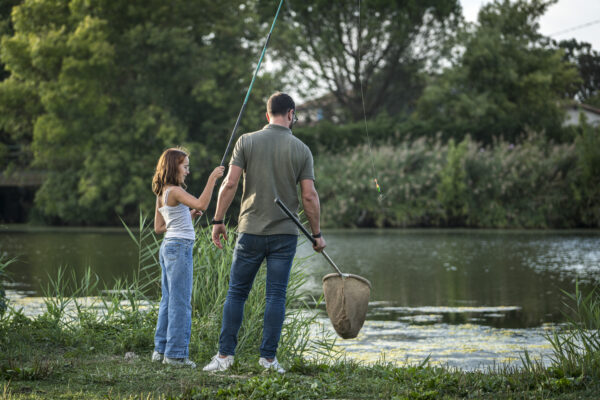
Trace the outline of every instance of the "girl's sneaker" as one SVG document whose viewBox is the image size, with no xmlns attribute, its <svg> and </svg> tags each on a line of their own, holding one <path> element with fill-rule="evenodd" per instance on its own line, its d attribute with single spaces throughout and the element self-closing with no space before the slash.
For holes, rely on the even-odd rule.
<svg viewBox="0 0 600 400">
<path fill-rule="evenodd" d="M 163 364 L 173 365 L 180 366 L 184 366 L 189 367 L 193 369 L 196 368 L 196 364 L 188 358 L 170 358 L 166 356 L 165 356 L 163 360 Z"/>
<path fill-rule="evenodd" d="M 164 355 L 156 351 L 153 351 L 152 356 L 151 358 L 152 362 L 159 362 L 163 361 L 163 359 Z"/>
<path fill-rule="evenodd" d="M 271 369 L 281 374 L 283 374 L 286 372 L 284 368 L 279 364 L 276 357 L 270 362 L 265 358 L 261 357 L 260 359 L 259 357 L 259 364 L 267 370 Z"/>
<path fill-rule="evenodd" d="M 234 360 L 234 356 L 227 356 L 224 358 L 222 358 L 220 356 L 218 352 L 211 360 L 211 362 L 204 367 L 203 371 L 211 372 L 216 371 L 224 371 L 230 368 L 233 364 Z"/>
</svg>

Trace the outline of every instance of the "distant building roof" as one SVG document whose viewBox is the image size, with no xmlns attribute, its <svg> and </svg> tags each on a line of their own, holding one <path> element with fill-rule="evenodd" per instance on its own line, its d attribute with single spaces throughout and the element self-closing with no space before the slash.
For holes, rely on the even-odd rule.
<svg viewBox="0 0 600 400">
<path fill-rule="evenodd" d="M 596 127 L 600 126 L 600 109 L 593 106 L 581 103 L 573 102 L 566 107 L 566 117 L 563 126 L 572 126 L 579 125 L 580 121 L 580 115 L 582 114 L 585 116 L 587 123 L 592 126 Z"/>
<path fill-rule="evenodd" d="M 340 117 L 338 114 L 340 109 L 336 97 L 331 93 L 329 93 L 314 99 L 309 100 L 297 106 L 296 109 L 299 119 L 299 123 L 306 125 L 312 125 L 323 120 L 328 120 L 334 122 L 340 122 Z"/>
</svg>

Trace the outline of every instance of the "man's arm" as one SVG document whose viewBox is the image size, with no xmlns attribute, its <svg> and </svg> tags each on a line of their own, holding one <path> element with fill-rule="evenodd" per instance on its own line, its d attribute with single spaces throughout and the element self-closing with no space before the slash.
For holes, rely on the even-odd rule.
<svg viewBox="0 0 600 400">
<path fill-rule="evenodd" d="M 305 179 L 300 181 L 301 195 L 304 210 L 312 231 L 313 235 L 321 233 L 320 226 L 320 204 L 318 194 L 314 186 L 314 181 L 311 179 Z M 326 244 L 324 238 L 315 238 L 316 242 L 313 246 L 315 251 L 319 252 L 325 248 Z"/>
<path fill-rule="evenodd" d="M 223 220 L 228 209 L 235 195 L 240 178 L 243 171 L 240 167 L 231 164 L 229 171 L 220 188 L 218 196 L 216 209 L 214 217 L 214 220 Z M 224 224 L 217 224 L 213 226 L 212 241 L 218 247 L 222 249 L 223 247 L 221 243 L 221 235 L 227 241 L 227 234 Z"/>
</svg>

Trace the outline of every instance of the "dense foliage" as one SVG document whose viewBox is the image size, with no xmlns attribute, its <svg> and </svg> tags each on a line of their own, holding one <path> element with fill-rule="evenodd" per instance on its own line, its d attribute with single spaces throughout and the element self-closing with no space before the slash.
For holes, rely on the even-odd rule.
<svg viewBox="0 0 600 400">
<path fill-rule="evenodd" d="M 316 159 L 317 188 L 321 197 L 323 224 L 329 227 L 359 227 L 456 226 L 514 228 L 547 228 L 600 227 L 600 197 L 598 192 L 600 185 L 600 131 L 584 125 L 578 134 L 574 144 L 551 144 L 538 134 L 533 134 L 517 143 L 498 141 L 488 147 L 468 137 L 457 144 L 453 141 L 444 144 L 440 139 L 404 141 L 393 147 L 381 146 L 369 150 L 366 145 L 340 154 L 323 154 Z M 384 197 L 379 200 L 373 180 L 376 176 L 383 190 Z M 371 163 L 371 154 L 375 168 L 375 177 Z"/>
<path fill-rule="evenodd" d="M 431 135 L 441 131 L 447 137 L 453 137 L 460 140 L 469 133 L 476 141 L 492 143 L 494 139 L 500 137 L 513 142 L 527 129 L 544 132 L 546 136 L 555 140 L 568 141 L 562 126 L 564 112 L 561 106 L 561 101 L 569 98 L 568 94 L 574 94 L 580 81 L 577 69 L 571 64 L 565 61 L 561 52 L 556 50 L 539 32 L 538 20 L 552 2 L 539 0 L 510 2 L 505 0 L 487 4 L 479 11 L 478 24 L 472 32 L 465 33 L 464 50 L 453 66 L 445 70 L 441 75 L 432 77 L 417 105 L 417 111 L 414 117 L 414 128 L 424 134 Z"/>
<path fill-rule="evenodd" d="M 192 172 L 210 170 L 220 159 L 217 149 L 224 148 L 232 121 L 241 103 L 241 95 L 250 78 L 259 28 L 244 21 L 252 18 L 252 12 L 235 1 L 218 2 L 202 1 L 155 2 L 141 1 L 85 1 L 27 0 L 12 10 L 13 35 L 2 38 L 1 57 L 11 75 L 0 84 L 0 127 L 17 143 L 22 143 L 22 152 L 33 154 L 32 166 L 47 171 L 46 178 L 36 197 L 36 205 L 49 221 L 84 224 L 102 224 L 118 222 L 118 215 L 133 218 L 140 204 L 151 208 L 153 202 L 149 186 L 155 164 L 162 150 L 173 145 L 187 144 L 192 152 Z M 262 119 L 264 97 L 272 81 L 267 77 L 256 84 L 243 129 L 255 128 Z M 199 175 L 191 189 L 199 191 L 203 186 Z"/>
</svg>

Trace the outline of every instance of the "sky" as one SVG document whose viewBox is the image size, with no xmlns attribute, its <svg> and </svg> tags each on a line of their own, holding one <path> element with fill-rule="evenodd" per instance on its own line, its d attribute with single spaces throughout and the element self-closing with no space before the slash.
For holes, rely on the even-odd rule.
<svg viewBox="0 0 600 400">
<path fill-rule="evenodd" d="M 574 38 L 578 41 L 589 42 L 594 50 L 600 51 L 600 0 L 559 0 L 556 4 L 552 5 L 539 21 L 540 25 L 540 33 L 558 40 L 563 40 Z M 479 9 L 482 5 L 490 2 L 490 0 L 460 0 L 465 18 L 471 22 L 476 22 Z M 596 22 L 592 25 L 583 27 L 568 32 L 558 33 L 562 31 L 592 22 Z"/>
</svg>

